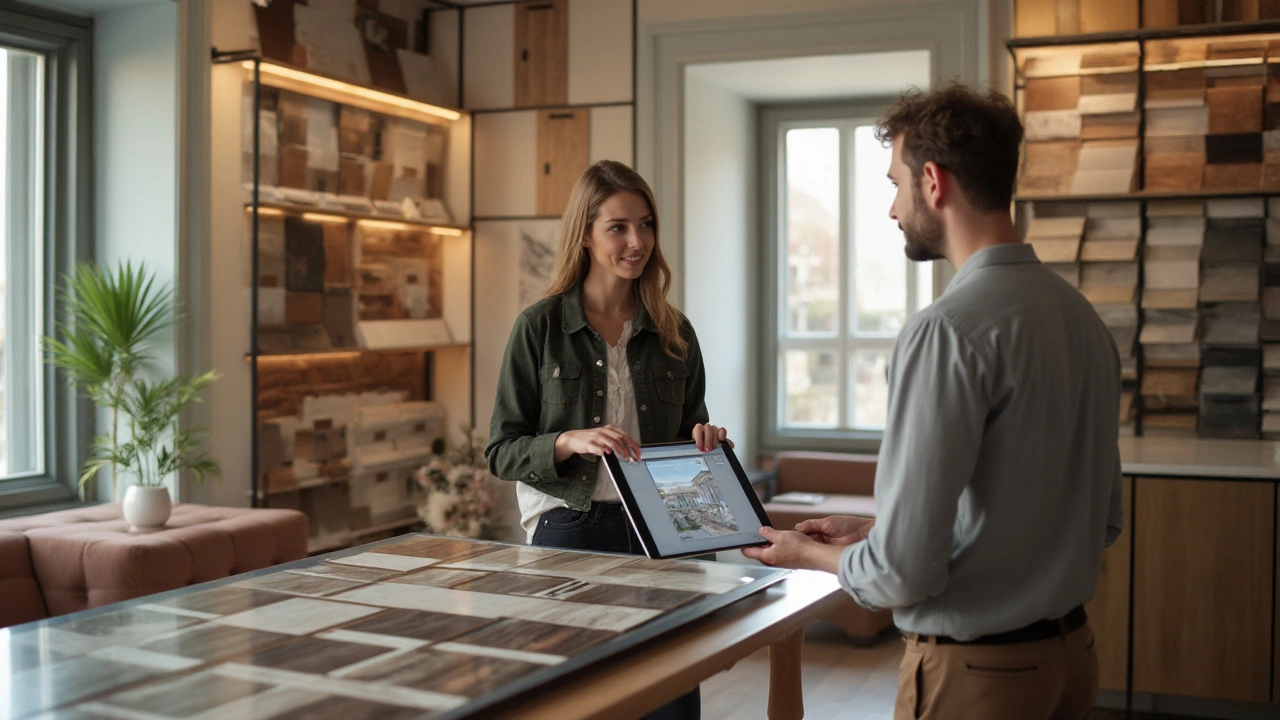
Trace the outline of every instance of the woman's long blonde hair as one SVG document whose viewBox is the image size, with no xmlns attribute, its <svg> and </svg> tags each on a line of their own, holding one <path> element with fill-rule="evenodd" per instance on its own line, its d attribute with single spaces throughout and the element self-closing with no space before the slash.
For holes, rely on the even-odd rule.
<svg viewBox="0 0 1280 720">
<path fill-rule="evenodd" d="M 658 240 L 658 215 L 652 191 L 643 178 L 632 169 L 616 161 L 602 160 L 588 167 L 576 182 L 563 218 L 559 252 L 552 281 L 546 293 L 548 297 L 566 292 L 577 287 L 585 277 L 590 267 L 590 261 L 585 242 L 602 204 L 613 195 L 626 192 L 638 193 L 646 200 L 653 218 L 654 243 L 650 257 L 640 277 L 635 282 L 637 297 L 658 329 L 662 349 L 668 356 L 682 360 L 686 358 L 688 342 L 681 334 L 681 315 L 666 299 L 672 281 L 670 268 L 662 254 Z"/>
</svg>

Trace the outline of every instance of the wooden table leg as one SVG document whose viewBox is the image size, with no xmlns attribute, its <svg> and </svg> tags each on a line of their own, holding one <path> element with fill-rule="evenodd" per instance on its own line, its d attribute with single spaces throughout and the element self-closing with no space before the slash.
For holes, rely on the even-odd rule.
<svg viewBox="0 0 1280 720">
<path fill-rule="evenodd" d="M 804 715 L 801 675 L 801 657 L 805 630 L 801 628 L 777 643 L 770 645 L 770 687 L 768 709 L 768 720 L 801 720 Z"/>
</svg>

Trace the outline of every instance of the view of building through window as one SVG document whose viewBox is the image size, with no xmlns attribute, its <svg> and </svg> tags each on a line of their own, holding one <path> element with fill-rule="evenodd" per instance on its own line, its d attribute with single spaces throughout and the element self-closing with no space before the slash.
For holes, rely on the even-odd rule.
<svg viewBox="0 0 1280 720">
<path fill-rule="evenodd" d="M 779 374 L 782 405 L 778 420 L 779 427 L 866 430 L 883 429 L 887 402 L 887 367 L 896 335 L 911 313 L 930 302 L 932 285 L 932 265 L 911 263 L 904 256 L 902 232 L 888 215 L 895 191 L 886 176 L 891 151 L 880 144 L 869 121 L 851 121 L 783 127 L 784 209 L 779 246 L 782 275 L 779 351 Z"/>
</svg>

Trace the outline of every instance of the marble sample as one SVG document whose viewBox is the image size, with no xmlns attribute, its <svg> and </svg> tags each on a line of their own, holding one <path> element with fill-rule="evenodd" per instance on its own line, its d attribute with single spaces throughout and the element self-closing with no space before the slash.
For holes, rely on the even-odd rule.
<svg viewBox="0 0 1280 720">
<path fill-rule="evenodd" d="M 215 621 L 220 624 L 271 632 L 281 632 L 292 635 L 303 635 L 352 621 L 378 612 L 378 608 L 300 598 L 293 598 L 282 602 L 223 617 Z"/>
</svg>

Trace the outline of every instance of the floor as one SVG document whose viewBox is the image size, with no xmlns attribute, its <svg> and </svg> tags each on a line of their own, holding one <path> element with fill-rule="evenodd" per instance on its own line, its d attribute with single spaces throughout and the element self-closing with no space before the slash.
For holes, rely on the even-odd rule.
<svg viewBox="0 0 1280 720">
<path fill-rule="evenodd" d="M 852 646 L 838 627 L 825 622 L 816 622 L 806 630 L 802 676 L 805 717 L 823 720 L 890 720 L 897 687 L 897 671 L 904 647 L 897 637 L 887 637 L 870 649 Z M 764 649 L 744 659 L 729 671 L 718 675 L 702 684 L 703 720 L 742 720 L 766 717 L 769 681 L 768 649 Z"/>
<path fill-rule="evenodd" d="M 903 650 L 902 642 L 895 636 L 886 637 L 871 649 L 852 646 L 838 627 L 825 622 L 816 622 L 806 630 L 802 676 L 805 717 L 817 720 L 891 720 L 897 685 L 897 671 Z M 702 720 L 752 720 L 765 718 L 768 698 L 769 674 L 768 650 L 764 649 L 741 661 L 729 671 L 718 675 L 702 684 Z M 1094 720 L 1123 720 L 1124 712 L 1097 710 Z M 1175 720 L 1175 716 L 1135 713 L 1134 720 Z"/>
</svg>

